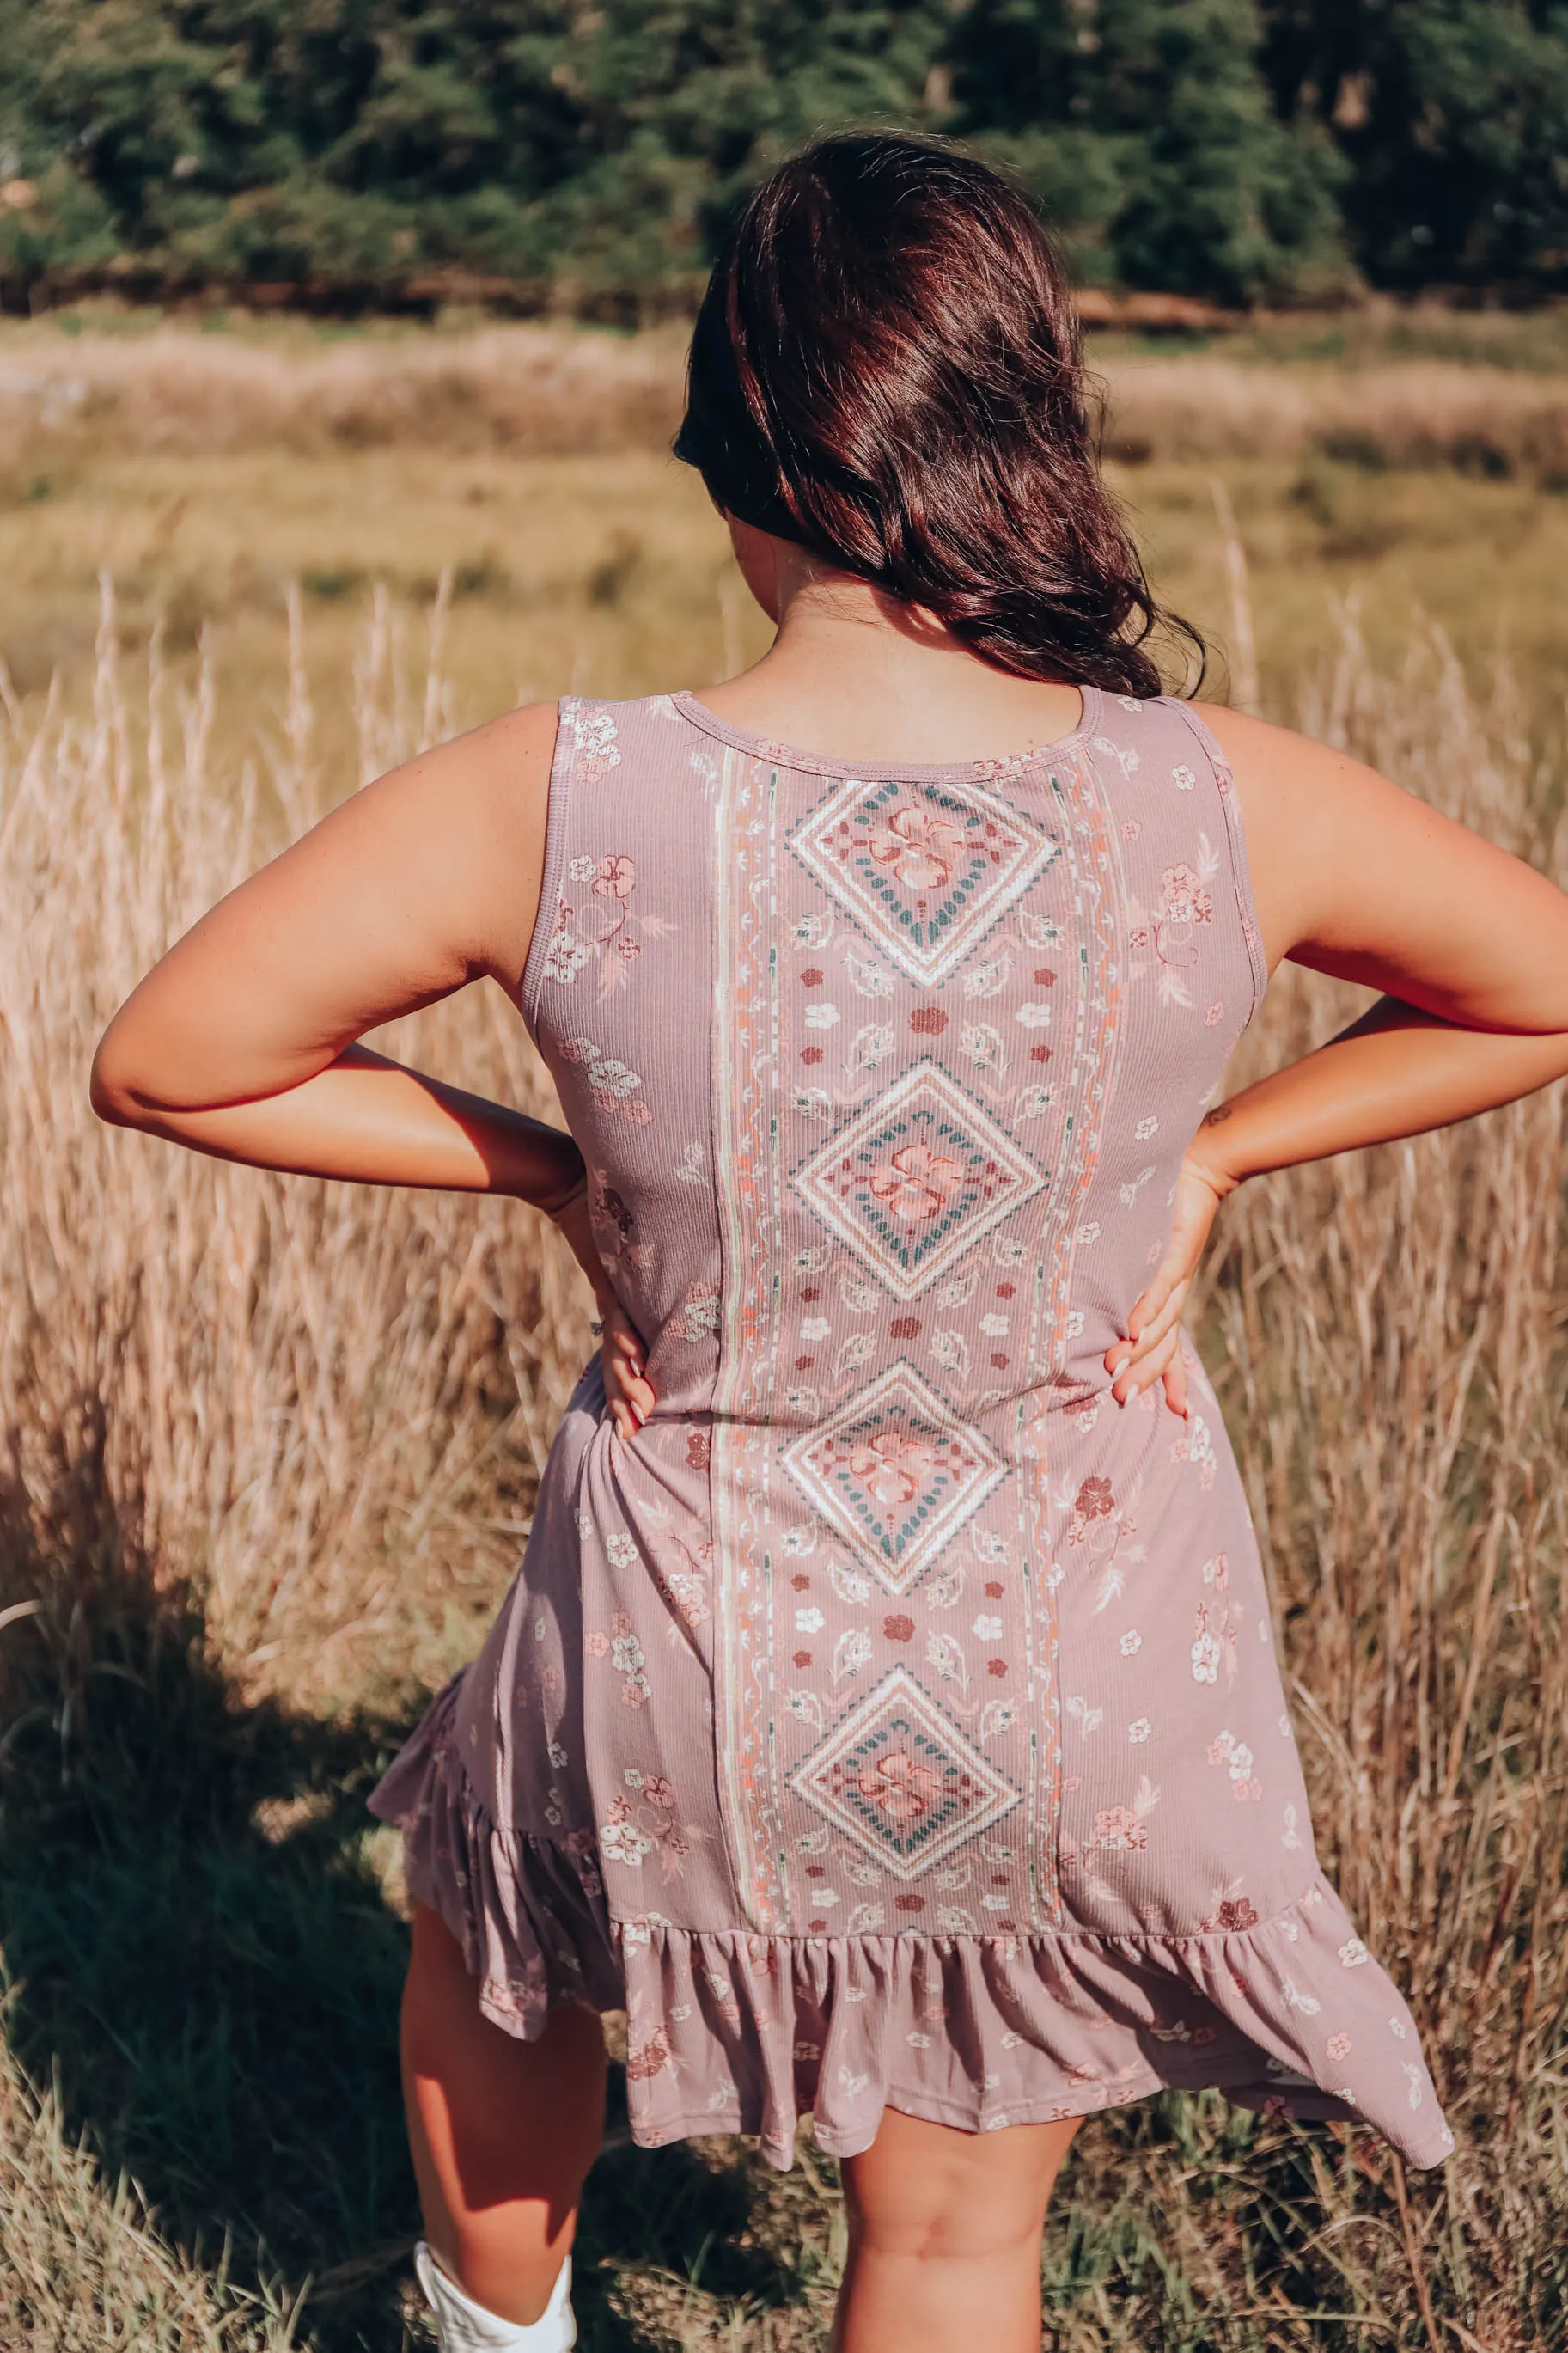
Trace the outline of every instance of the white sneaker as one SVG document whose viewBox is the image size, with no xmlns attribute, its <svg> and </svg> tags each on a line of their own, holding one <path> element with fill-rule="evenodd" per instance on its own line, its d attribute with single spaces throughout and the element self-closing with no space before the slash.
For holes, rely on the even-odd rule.
<svg viewBox="0 0 1568 2353">
<path fill-rule="evenodd" d="M 571 2257 L 563 2263 L 545 2313 L 534 2323 L 525 2325 L 506 2320 L 474 2302 L 438 2263 L 427 2242 L 420 2240 L 414 2253 L 419 2283 L 436 2316 L 440 2353 L 567 2353 L 578 2341 L 571 2301 Z"/>
</svg>

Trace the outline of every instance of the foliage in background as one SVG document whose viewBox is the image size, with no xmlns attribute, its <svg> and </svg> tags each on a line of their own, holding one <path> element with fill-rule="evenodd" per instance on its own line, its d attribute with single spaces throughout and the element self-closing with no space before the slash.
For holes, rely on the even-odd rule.
<svg viewBox="0 0 1568 2353">
<path fill-rule="evenodd" d="M 735 200 L 777 157 L 816 132 L 847 123 L 893 123 L 952 132 L 1009 164 L 1045 199 L 1086 280 L 1242 302 L 1325 295 L 1362 274 L 1378 285 L 1489 285 L 1537 294 L 1568 280 L 1568 8 L 1559 0 L 0 0 L 0 283 L 12 308 L 50 284 L 109 270 L 165 293 L 216 285 L 289 287 L 338 305 L 431 298 L 457 272 L 507 284 L 517 301 L 624 309 L 689 301 Z"/>
</svg>

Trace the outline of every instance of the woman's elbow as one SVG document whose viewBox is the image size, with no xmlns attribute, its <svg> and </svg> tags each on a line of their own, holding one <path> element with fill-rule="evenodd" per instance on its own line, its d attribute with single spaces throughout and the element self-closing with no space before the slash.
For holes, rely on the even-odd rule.
<svg viewBox="0 0 1568 2353">
<path fill-rule="evenodd" d="M 89 1079 L 89 1101 L 97 1118 L 111 1125 L 133 1127 L 146 1123 L 147 1097 L 137 1084 L 138 1072 L 114 1022 L 100 1038 L 93 1058 Z"/>
</svg>

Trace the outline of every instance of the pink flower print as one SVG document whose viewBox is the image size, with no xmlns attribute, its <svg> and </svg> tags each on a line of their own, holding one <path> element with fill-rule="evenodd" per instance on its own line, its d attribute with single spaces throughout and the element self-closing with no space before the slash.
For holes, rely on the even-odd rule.
<svg viewBox="0 0 1568 2353">
<path fill-rule="evenodd" d="M 654 2030 L 646 2042 L 629 2050 L 626 2064 L 627 2079 L 633 2082 L 648 2081 L 673 2063 L 667 2030 L 660 2026 Z"/>
<path fill-rule="evenodd" d="M 1073 1508 L 1075 1516 L 1086 1521 L 1110 1515 L 1115 1508 L 1111 1482 L 1106 1477 L 1089 1477 L 1081 1482 Z"/>
<path fill-rule="evenodd" d="M 1162 915 L 1165 921 L 1187 923 L 1199 923 L 1213 921 L 1213 902 L 1196 871 L 1186 863 L 1179 863 L 1164 870 L 1162 875 Z"/>
<path fill-rule="evenodd" d="M 601 1659 L 608 1655 L 610 1646 L 608 1637 L 601 1631 L 595 1630 L 586 1636 L 584 1647 L 589 1655 Z"/>
<path fill-rule="evenodd" d="M 920 1820 L 930 1811 L 942 1786 L 940 1775 L 902 1748 L 892 1748 L 861 1769 L 858 1783 L 860 1795 L 876 1807 L 893 1824 L 906 1824 Z"/>
<path fill-rule="evenodd" d="M 896 808 L 887 822 L 868 838 L 871 856 L 879 864 L 889 867 L 898 881 L 917 892 L 947 887 L 962 840 L 961 829 L 952 820 L 908 804 Z"/>
<path fill-rule="evenodd" d="M 1145 1849 L 1148 1841 L 1147 1829 L 1132 1809 L 1125 1805 L 1118 1805 L 1096 1813 L 1091 1832 L 1091 1844 L 1105 1852 L 1118 1852 Z"/>
<path fill-rule="evenodd" d="M 897 1429 L 882 1430 L 868 1441 L 856 1446 L 849 1454 L 849 1471 L 879 1504 L 898 1506 L 910 1504 L 927 1487 L 934 1464 L 934 1451 L 929 1443 Z"/>
<path fill-rule="evenodd" d="M 618 1609 L 612 1617 L 612 1632 L 618 1637 L 631 1636 L 634 1631 L 633 1622 L 628 1613 Z"/>
<path fill-rule="evenodd" d="M 895 1217 L 911 1225 L 937 1216 L 964 1183 L 968 1173 L 963 1161 L 939 1154 L 925 1144 L 904 1146 L 872 1171 L 868 1187 L 874 1197 L 889 1203 Z"/>
<path fill-rule="evenodd" d="M 1325 2046 L 1326 2055 L 1331 2061 L 1340 2062 L 1348 2055 L 1352 2046 L 1352 2038 L 1348 2032 L 1341 2031 L 1329 2037 Z"/>
<path fill-rule="evenodd" d="M 674 1788 L 668 1778 L 661 1775 L 652 1775 L 646 1778 L 643 1785 L 642 1795 L 647 1801 L 665 1810 L 672 1810 L 676 1802 Z"/>
<path fill-rule="evenodd" d="M 611 854 L 601 859 L 597 864 L 591 887 L 594 895 L 613 897 L 618 900 L 628 899 L 636 886 L 636 868 L 631 857 L 622 854 Z"/>
<path fill-rule="evenodd" d="M 1213 1923 L 1215 1928 L 1225 1933 L 1237 1933 L 1250 1929 L 1258 1925 L 1258 1915 L 1256 1906 L 1250 1900 L 1244 1897 L 1224 1900 L 1219 1904 Z M 1244 1980 L 1240 1990 L 1247 1990 Z"/>
<path fill-rule="evenodd" d="M 1213 1027 L 1217 1026 L 1225 1018 L 1225 1006 L 1223 1000 L 1216 1000 L 1210 1003 L 1205 1011 L 1205 1018 L 1206 1026 Z"/>
</svg>

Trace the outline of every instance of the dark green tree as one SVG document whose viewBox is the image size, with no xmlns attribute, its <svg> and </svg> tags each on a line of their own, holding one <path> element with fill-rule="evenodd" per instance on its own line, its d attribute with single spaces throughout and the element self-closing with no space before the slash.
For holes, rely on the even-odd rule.
<svg viewBox="0 0 1568 2353">
<path fill-rule="evenodd" d="M 1342 276 L 1335 196 L 1342 168 L 1315 122 L 1284 126 L 1275 118 L 1257 59 L 1263 31 L 1254 0 L 974 0 L 953 33 L 955 127 L 1016 166 L 1062 225 L 1087 275 L 1242 302 Z"/>
<path fill-rule="evenodd" d="M 1281 118 L 1319 122 L 1335 140 L 1350 168 L 1342 198 L 1349 242 L 1373 282 L 1408 292 L 1432 284 L 1542 291 L 1568 281 L 1568 6 L 1561 0 L 1264 0 L 1266 66 Z"/>
</svg>

